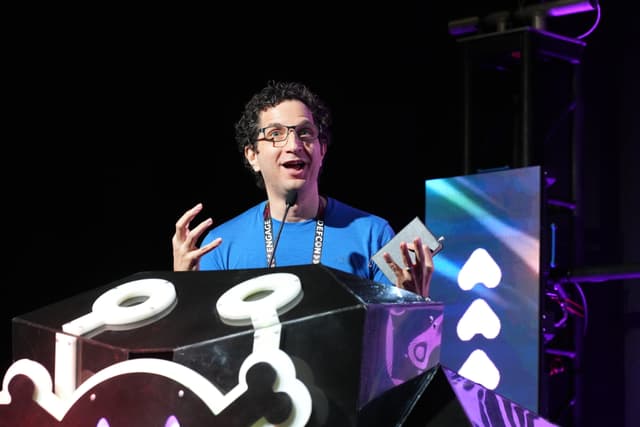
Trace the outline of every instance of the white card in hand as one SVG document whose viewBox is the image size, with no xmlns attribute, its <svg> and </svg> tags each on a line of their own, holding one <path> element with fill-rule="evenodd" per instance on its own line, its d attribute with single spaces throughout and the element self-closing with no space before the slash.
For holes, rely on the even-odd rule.
<svg viewBox="0 0 640 427">
<path fill-rule="evenodd" d="M 400 243 L 403 242 L 411 243 L 416 237 L 420 237 L 423 244 L 427 244 L 432 252 L 432 256 L 438 253 L 442 248 L 443 237 L 437 238 L 431 232 L 417 216 L 411 221 L 374 255 L 372 259 L 378 266 L 390 281 L 394 283 L 397 278 L 382 256 L 383 253 L 388 252 L 397 263 L 402 266 L 402 256 L 400 250 Z M 410 250 L 411 259 L 415 261 L 415 255 Z"/>
</svg>

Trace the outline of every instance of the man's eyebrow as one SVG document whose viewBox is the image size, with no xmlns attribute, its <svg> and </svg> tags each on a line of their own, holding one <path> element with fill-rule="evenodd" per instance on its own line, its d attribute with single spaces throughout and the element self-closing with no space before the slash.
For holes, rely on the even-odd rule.
<svg viewBox="0 0 640 427">
<path fill-rule="evenodd" d="M 314 124 L 311 120 L 307 119 L 303 119 L 302 121 L 294 125 L 286 125 L 282 123 L 278 122 L 272 122 L 260 127 L 261 128 L 277 126 L 297 126 L 310 124 Z"/>
</svg>

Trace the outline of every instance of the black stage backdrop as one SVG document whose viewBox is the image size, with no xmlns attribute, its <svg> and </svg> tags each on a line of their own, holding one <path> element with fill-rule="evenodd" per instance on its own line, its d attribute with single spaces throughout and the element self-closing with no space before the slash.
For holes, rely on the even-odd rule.
<svg viewBox="0 0 640 427">
<path fill-rule="evenodd" d="M 217 11 L 157 10 L 26 11 L 18 12 L 5 63 L 5 124 L 2 164 L 5 277 L 1 300 L 0 355 L 4 373 L 11 360 L 11 319 L 15 316 L 139 271 L 171 269 L 171 238 L 175 221 L 182 212 L 201 201 L 216 224 L 228 219 L 262 199 L 233 142 L 233 125 L 249 96 L 270 78 L 303 80 L 323 96 L 334 111 L 334 139 L 322 178 L 322 192 L 389 219 L 396 230 L 424 211 L 424 180 L 462 174 L 460 71 L 456 43 L 446 30 L 448 20 L 518 6 L 515 0 L 473 6 L 473 2 L 453 2 L 436 13 L 426 5 L 375 9 L 369 2 L 361 11 L 276 9 L 259 10 L 254 17 Z M 586 42 L 580 90 L 584 98 L 583 219 L 584 263 L 605 264 L 637 263 L 639 157 L 638 83 L 637 24 L 618 2 L 603 4 L 602 22 Z M 638 356 L 638 289 L 622 281 L 586 286 L 590 310 L 580 394 L 582 425 L 622 424 L 624 410 L 630 415 L 639 396 L 625 380 L 622 365 L 638 376 L 638 367 L 624 357 Z M 594 14 L 568 20 L 561 32 L 569 37 L 581 34 L 593 24 Z"/>
</svg>

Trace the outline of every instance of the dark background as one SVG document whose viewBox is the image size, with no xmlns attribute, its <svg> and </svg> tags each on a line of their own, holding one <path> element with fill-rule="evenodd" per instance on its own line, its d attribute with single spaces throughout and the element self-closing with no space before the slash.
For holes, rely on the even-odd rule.
<svg viewBox="0 0 640 427">
<path fill-rule="evenodd" d="M 11 75 L 5 82 L 5 141 L 2 162 L 5 276 L 1 309 L 0 359 L 6 369 L 11 359 L 11 319 L 15 316 L 140 271 L 170 269 L 172 227 L 183 211 L 203 201 L 206 214 L 219 224 L 264 198 L 242 164 L 233 140 L 233 126 L 249 96 L 270 79 L 297 79 L 309 84 L 328 102 L 334 113 L 334 139 L 321 182 L 322 192 L 384 217 L 398 230 L 415 216 L 424 216 L 424 179 L 462 175 L 460 67 L 456 40 L 448 34 L 447 23 L 452 19 L 518 8 L 519 1 L 456 2 L 431 11 L 429 4 L 373 6 L 370 2 L 346 11 L 339 8 L 308 10 L 273 4 L 252 13 L 209 10 L 33 10 L 16 13 L 3 68 Z M 637 22 L 619 1 L 602 4 L 602 21 L 586 40 L 578 89 L 583 100 L 581 174 L 577 183 L 583 194 L 578 206 L 581 267 L 639 265 L 639 147 Z M 576 369 L 575 415 L 568 418 L 577 425 L 631 425 L 639 397 L 633 386 L 639 379 L 640 299 L 637 280 L 590 283 L 583 286 L 590 309 L 582 361 Z M 553 20 L 553 31 L 574 38 L 592 27 L 595 12 Z"/>
</svg>

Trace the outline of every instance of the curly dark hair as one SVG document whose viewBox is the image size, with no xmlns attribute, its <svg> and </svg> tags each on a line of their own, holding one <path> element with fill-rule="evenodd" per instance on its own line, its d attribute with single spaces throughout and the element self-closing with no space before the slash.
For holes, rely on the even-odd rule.
<svg viewBox="0 0 640 427">
<path fill-rule="evenodd" d="M 260 113 L 274 107 L 287 100 L 298 100 L 302 102 L 308 107 L 312 114 L 314 122 L 319 130 L 319 141 L 324 144 L 329 145 L 331 141 L 330 129 L 331 121 L 331 112 L 324 102 L 304 84 L 297 82 L 282 82 L 273 80 L 268 82 L 266 86 L 252 97 L 245 105 L 243 113 L 235 126 L 235 138 L 239 151 L 243 153 L 246 146 L 256 147 L 259 129 L 258 125 Z M 264 188 L 264 181 L 261 173 L 256 173 L 243 155 L 244 164 L 255 176 L 258 188 Z"/>
</svg>

